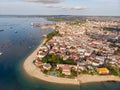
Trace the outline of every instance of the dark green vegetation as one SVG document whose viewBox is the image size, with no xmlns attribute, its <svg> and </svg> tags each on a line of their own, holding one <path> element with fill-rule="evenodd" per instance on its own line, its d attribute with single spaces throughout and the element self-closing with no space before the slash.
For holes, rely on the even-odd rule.
<svg viewBox="0 0 120 90">
<path fill-rule="evenodd" d="M 73 76 L 77 76 L 77 71 L 73 68 L 71 68 L 71 75 Z"/>
<path fill-rule="evenodd" d="M 77 18 L 73 17 L 48 17 L 47 20 L 51 21 L 62 22 L 63 21 L 69 23 L 67 24 L 75 25 L 82 24 L 86 22 L 86 19 L 81 17 Z"/>
<path fill-rule="evenodd" d="M 114 44 L 118 42 L 119 43 L 120 43 L 120 39 L 116 40 L 118 39 L 109 39 L 106 41 L 113 43 Z M 118 46 L 119 46 L 119 45 L 118 44 Z"/>
<path fill-rule="evenodd" d="M 118 76 L 119 75 L 117 71 L 115 69 L 111 68 L 109 68 L 110 73 L 113 75 Z"/>
<path fill-rule="evenodd" d="M 49 18 L 51 17 L 47 18 L 47 20 L 52 21 L 57 21 L 55 22 L 63 21 L 67 21 L 67 19 L 63 18 L 51 18 L 53 17 Z"/>
<path fill-rule="evenodd" d="M 103 30 L 112 31 L 118 31 L 119 33 L 120 29 L 117 27 L 103 27 Z"/>
<path fill-rule="evenodd" d="M 120 50 L 117 50 L 115 51 L 114 52 L 115 55 L 120 55 Z"/>
<path fill-rule="evenodd" d="M 35 64 L 35 60 L 33 60 L 33 64 Z"/>
<path fill-rule="evenodd" d="M 75 25 L 82 24 L 86 22 L 86 20 L 84 19 L 78 19 L 72 20 L 64 18 L 48 18 L 49 21 L 54 21 L 58 22 L 63 21 L 67 22 L 68 24 Z"/>
<path fill-rule="evenodd" d="M 110 46 L 115 47 L 116 47 L 120 48 L 120 45 L 114 44 L 116 43 L 112 43 L 108 46 L 112 47 Z"/>
<path fill-rule="evenodd" d="M 48 62 L 46 63 L 54 63 L 55 64 L 62 63 L 62 58 L 61 58 L 57 55 L 53 54 L 50 54 L 46 55 L 46 56 L 42 58 L 42 62 L 44 63 Z"/>
<path fill-rule="evenodd" d="M 51 38 L 52 40 L 52 37 L 56 36 L 60 36 L 59 31 L 55 30 L 54 31 L 50 33 L 46 36 L 47 40 L 46 42 L 50 40 Z"/>
<path fill-rule="evenodd" d="M 117 69 L 118 69 L 116 65 L 112 66 L 113 65 L 109 64 L 107 66 L 108 70 L 109 68 L 110 74 L 117 76 L 119 76 L 119 73 Z"/>
<path fill-rule="evenodd" d="M 67 22 L 68 24 L 73 25 L 77 25 L 81 24 L 79 25 L 86 23 L 86 20 L 78 19 L 79 20 L 70 21 L 72 22 Z"/>
<path fill-rule="evenodd" d="M 70 59 L 64 61 L 60 56 L 53 54 L 49 54 L 47 55 L 43 58 L 42 59 L 43 64 L 44 63 L 48 62 L 47 63 L 55 64 L 53 65 L 60 64 L 66 64 L 75 65 L 77 63 Z"/>
<path fill-rule="evenodd" d="M 111 39 L 109 39 L 106 41 L 113 43 L 115 43 L 115 40 Z"/>
</svg>

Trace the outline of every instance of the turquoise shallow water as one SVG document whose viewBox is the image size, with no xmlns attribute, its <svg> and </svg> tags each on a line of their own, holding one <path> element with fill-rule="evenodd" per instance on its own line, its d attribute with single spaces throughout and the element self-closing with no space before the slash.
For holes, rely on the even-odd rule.
<svg viewBox="0 0 120 90">
<path fill-rule="evenodd" d="M 13 17 L 7 16 L 9 17 L 0 16 L 0 29 L 4 29 L 4 31 L 0 32 L 0 52 L 3 52 L 3 54 L 4 55 L 0 56 L 0 90 L 120 90 L 120 83 L 118 82 L 108 82 L 96 83 L 82 84 L 81 86 L 67 85 L 56 84 L 45 82 L 29 76 L 24 70 L 22 66 L 25 59 L 39 44 L 42 39 L 42 35 L 50 32 L 53 31 L 49 29 L 47 30 L 43 30 L 38 27 L 31 27 L 31 22 L 47 23 L 51 23 L 51 22 L 44 20 L 46 19 L 35 17 Z"/>
</svg>

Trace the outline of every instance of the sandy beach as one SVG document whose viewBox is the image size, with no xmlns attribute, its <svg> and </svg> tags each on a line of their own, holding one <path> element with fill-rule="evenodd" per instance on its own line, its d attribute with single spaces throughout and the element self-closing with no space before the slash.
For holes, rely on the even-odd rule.
<svg viewBox="0 0 120 90">
<path fill-rule="evenodd" d="M 27 57 L 25 61 L 23 66 L 25 70 L 29 75 L 39 79 L 42 80 L 49 82 L 57 83 L 66 84 L 75 84 L 76 85 L 80 83 L 76 80 L 74 79 L 61 78 L 52 76 L 50 76 L 46 75 L 41 72 L 39 68 L 38 68 L 33 64 L 33 60 L 35 59 L 37 51 L 38 51 L 40 46 L 41 46 L 46 42 L 46 38 L 45 38 L 35 51 Z"/>
<path fill-rule="evenodd" d="M 67 84 L 78 85 L 84 83 L 96 82 L 109 81 L 120 81 L 120 77 L 109 75 L 105 76 L 93 75 L 81 75 L 77 77 L 79 78 L 75 79 L 71 79 L 65 78 L 56 77 L 48 75 L 43 74 L 40 70 L 40 69 L 36 67 L 33 63 L 34 58 L 35 59 L 37 51 L 39 50 L 39 47 L 43 45 L 46 41 L 46 39 L 44 39 L 41 44 L 40 44 L 36 50 L 34 50 L 34 52 L 29 55 L 24 62 L 24 65 L 23 66 L 28 75 L 29 75 L 31 76 L 39 79 L 42 80 L 49 82 L 63 84 Z"/>
</svg>

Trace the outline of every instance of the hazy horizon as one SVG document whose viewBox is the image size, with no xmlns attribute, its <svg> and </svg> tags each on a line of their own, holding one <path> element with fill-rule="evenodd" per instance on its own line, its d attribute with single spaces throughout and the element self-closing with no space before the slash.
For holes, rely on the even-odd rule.
<svg viewBox="0 0 120 90">
<path fill-rule="evenodd" d="M 120 5 L 120 0 L 10 0 L 0 0 L 0 15 L 69 15 L 86 16 L 120 16 L 120 9 L 119 11 Z"/>
</svg>

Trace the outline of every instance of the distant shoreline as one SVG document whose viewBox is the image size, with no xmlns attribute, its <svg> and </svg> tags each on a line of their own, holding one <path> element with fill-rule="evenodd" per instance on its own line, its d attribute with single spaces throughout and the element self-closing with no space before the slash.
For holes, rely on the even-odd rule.
<svg viewBox="0 0 120 90">
<path fill-rule="evenodd" d="M 120 77 L 111 75 L 104 76 L 94 75 L 80 75 L 78 78 L 74 79 L 64 78 L 58 77 L 47 75 L 42 73 L 39 68 L 38 68 L 33 64 L 33 60 L 35 59 L 37 51 L 38 51 L 40 46 L 41 46 L 45 43 L 47 39 L 45 38 L 44 38 L 40 45 L 26 58 L 24 62 L 23 67 L 27 74 L 38 79 L 49 82 L 54 83 L 63 84 L 78 85 L 85 83 L 99 82 L 110 81 L 120 81 Z"/>
</svg>

